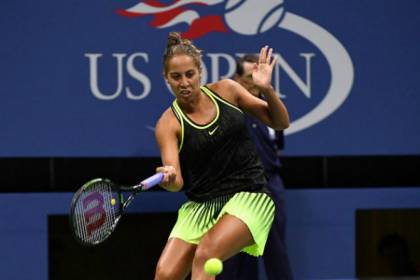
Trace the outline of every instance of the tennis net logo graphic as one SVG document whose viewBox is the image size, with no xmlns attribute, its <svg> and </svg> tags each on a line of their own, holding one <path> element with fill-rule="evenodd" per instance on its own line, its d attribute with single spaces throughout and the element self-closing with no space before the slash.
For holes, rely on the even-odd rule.
<svg viewBox="0 0 420 280">
<path fill-rule="evenodd" d="M 231 0 L 227 1 L 221 0 L 176 0 L 170 4 L 163 4 L 155 0 L 147 0 L 125 10 L 122 9 L 117 11 L 121 16 L 132 17 L 140 17 L 153 15 L 153 19 L 150 23 L 151 26 L 159 29 L 172 27 L 185 22 L 189 27 L 187 31 L 182 34 L 186 38 L 193 39 L 201 37 L 211 32 L 226 32 L 233 31 L 238 34 L 253 35 L 267 31 L 269 29 L 279 22 L 284 12 L 283 4 L 283 0 L 271 1 L 249 0 Z M 218 14 L 201 13 L 202 7 L 219 6 L 225 2 L 227 2 L 223 8 L 224 18 Z"/>
<path fill-rule="evenodd" d="M 354 75 L 354 68 L 350 56 L 343 45 L 330 33 L 322 27 L 306 18 L 285 10 L 283 0 L 205 0 L 176 0 L 167 5 L 157 0 L 146 0 L 126 9 L 117 11 L 120 16 L 135 17 L 152 16 L 151 26 L 158 29 L 173 28 L 180 24 L 188 24 L 188 30 L 182 34 L 185 38 L 195 39 L 205 36 L 211 32 L 225 32 L 248 36 L 255 36 L 275 28 L 281 32 L 288 31 L 306 39 L 314 45 L 326 59 L 331 73 L 330 85 L 322 100 L 307 113 L 293 121 L 284 134 L 292 134 L 308 128 L 320 122 L 328 117 L 342 105 L 349 95 L 353 85 Z"/>
<path fill-rule="evenodd" d="M 214 6 L 225 1 L 221 0 L 176 0 L 170 4 L 163 4 L 156 0 L 147 0 L 125 10 L 122 9 L 117 11 L 120 15 L 128 17 L 140 17 L 153 15 L 153 19 L 150 23 L 151 26 L 159 29 L 172 27 L 182 23 L 187 23 L 189 26 L 189 30 L 182 34 L 185 37 L 191 39 L 198 38 L 203 36 L 210 32 L 227 32 L 228 30 L 223 21 L 222 17 L 216 14 L 201 15 L 198 10 L 202 7 Z"/>
</svg>

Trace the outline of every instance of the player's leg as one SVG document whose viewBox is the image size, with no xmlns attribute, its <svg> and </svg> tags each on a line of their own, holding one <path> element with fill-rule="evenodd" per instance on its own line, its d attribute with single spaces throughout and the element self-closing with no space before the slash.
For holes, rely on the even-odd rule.
<svg viewBox="0 0 420 280">
<path fill-rule="evenodd" d="M 241 192 L 233 196 L 225 205 L 219 213 L 219 218 L 215 225 L 211 228 L 201 240 L 197 248 L 193 263 L 192 274 L 200 279 L 204 263 L 208 258 L 215 257 L 224 260 L 232 256 L 240 251 L 246 252 L 254 256 L 258 256 L 262 255 L 274 215 L 274 204 L 271 198 L 265 193 L 259 193 Z"/>
<path fill-rule="evenodd" d="M 170 238 L 167 243 L 161 255 L 156 268 L 155 280 L 170 280 L 185 279 L 190 272 L 192 263 L 197 245 L 189 243 L 177 238 Z"/>
<path fill-rule="evenodd" d="M 178 218 L 170 234 L 170 236 L 159 260 L 156 270 L 155 279 L 158 280 L 171 279 L 169 280 L 178 279 L 185 279 L 185 278 L 191 270 L 191 266 L 197 245 L 199 240 L 196 240 L 196 236 L 200 236 L 200 232 L 197 233 L 196 225 L 198 224 L 197 216 L 197 210 L 201 209 L 199 204 L 187 200 L 178 211 Z"/>
<path fill-rule="evenodd" d="M 203 238 L 200 242 L 196 250 L 193 262 L 192 271 L 192 279 L 211 279 L 205 275 L 203 269 L 205 261 L 213 257 L 218 258 L 222 260 L 226 260 L 240 251 L 245 247 L 252 245 L 254 242 L 252 235 L 246 224 L 236 217 L 228 214 L 226 214 L 216 224 Z"/>
</svg>

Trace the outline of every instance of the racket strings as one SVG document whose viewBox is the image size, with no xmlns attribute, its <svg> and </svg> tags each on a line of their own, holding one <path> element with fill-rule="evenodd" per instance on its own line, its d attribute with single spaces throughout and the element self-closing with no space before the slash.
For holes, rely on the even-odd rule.
<svg viewBox="0 0 420 280">
<path fill-rule="evenodd" d="M 80 239 L 85 243 L 96 244 L 103 240 L 108 236 L 109 236 L 113 228 L 119 212 L 119 199 L 112 201 L 112 199 L 117 197 L 112 191 L 110 184 L 106 182 L 95 182 L 81 193 L 75 207 L 75 212 L 73 216 L 73 221 L 75 228 L 75 232 Z"/>
</svg>

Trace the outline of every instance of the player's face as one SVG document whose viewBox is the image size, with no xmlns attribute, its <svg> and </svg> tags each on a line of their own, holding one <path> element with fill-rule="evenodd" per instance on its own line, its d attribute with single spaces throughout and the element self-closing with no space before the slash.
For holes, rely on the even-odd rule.
<svg viewBox="0 0 420 280">
<path fill-rule="evenodd" d="M 258 96 L 258 91 L 253 81 L 252 76 L 253 69 L 254 63 L 249 62 L 245 62 L 244 61 L 243 66 L 244 71 L 242 76 L 237 77 L 237 81 L 252 94 L 255 96 Z"/>
<path fill-rule="evenodd" d="M 181 101 L 188 102 L 195 94 L 200 93 L 200 86 L 201 72 L 195 63 L 193 57 L 186 55 L 177 55 L 168 60 L 167 65 L 167 70 L 166 79 L 177 99 Z"/>
</svg>

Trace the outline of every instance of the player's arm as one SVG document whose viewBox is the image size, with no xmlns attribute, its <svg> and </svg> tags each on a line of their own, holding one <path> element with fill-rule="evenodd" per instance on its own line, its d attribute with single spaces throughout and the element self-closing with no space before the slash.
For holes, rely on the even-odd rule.
<svg viewBox="0 0 420 280">
<path fill-rule="evenodd" d="M 241 91 L 238 95 L 238 100 L 239 106 L 243 108 L 248 112 L 258 118 L 267 125 L 271 127 L 276 130 L 281 130 L 285 129 L 289 127 L 289 118 L 287 109 L 281 100 L 272 86 L 265 88 L 260 88 L 260 93 L 264 95 L 265 99 L 255 98 L 252 94 L 250 99 L 250 94 L 243 94 Z M 256 104 L 254 99 L 258 99 L 263 104 Z"/>
<path fill-rule="evenodd" d="M 265 100 L 262 100 L 254 96 L 243 87 L 234 81 L 226 82 L 220 82 L 222 88 L 224 84 L 228 90 L 228 93 L 233 100 L 234 104 L 257 118 L 268 126 L 274 129 L 279 130 L 286 129 L 289 125 L 289 118 L 287 109 L 271 85 L 272 73 L 276 60 L 272 55 L 272 48 L 265 46 L 260 51 L 258 63 L 254 63 L 252 75 L 253 83 L 258 90 L 260 94 L 264 95 Z M 225 92 L 225 90 L 221 91 L 218 92 Z"/>
<path fill-rule="evenodd" d="M 160 186 L 169 191 L 180 191 L 183 186 L 183 181 L 179 159 L 178 144 L 178 136 L 180 132 L 180 125 L 170 108 L 163 113 L 156 126 L 155 131 L 155 135 L 160 151 L 162 164 L 163 166 L 157 168 L 156 171 L 164 173 L 164 178 L 161 183 Z"/>
</svg>

